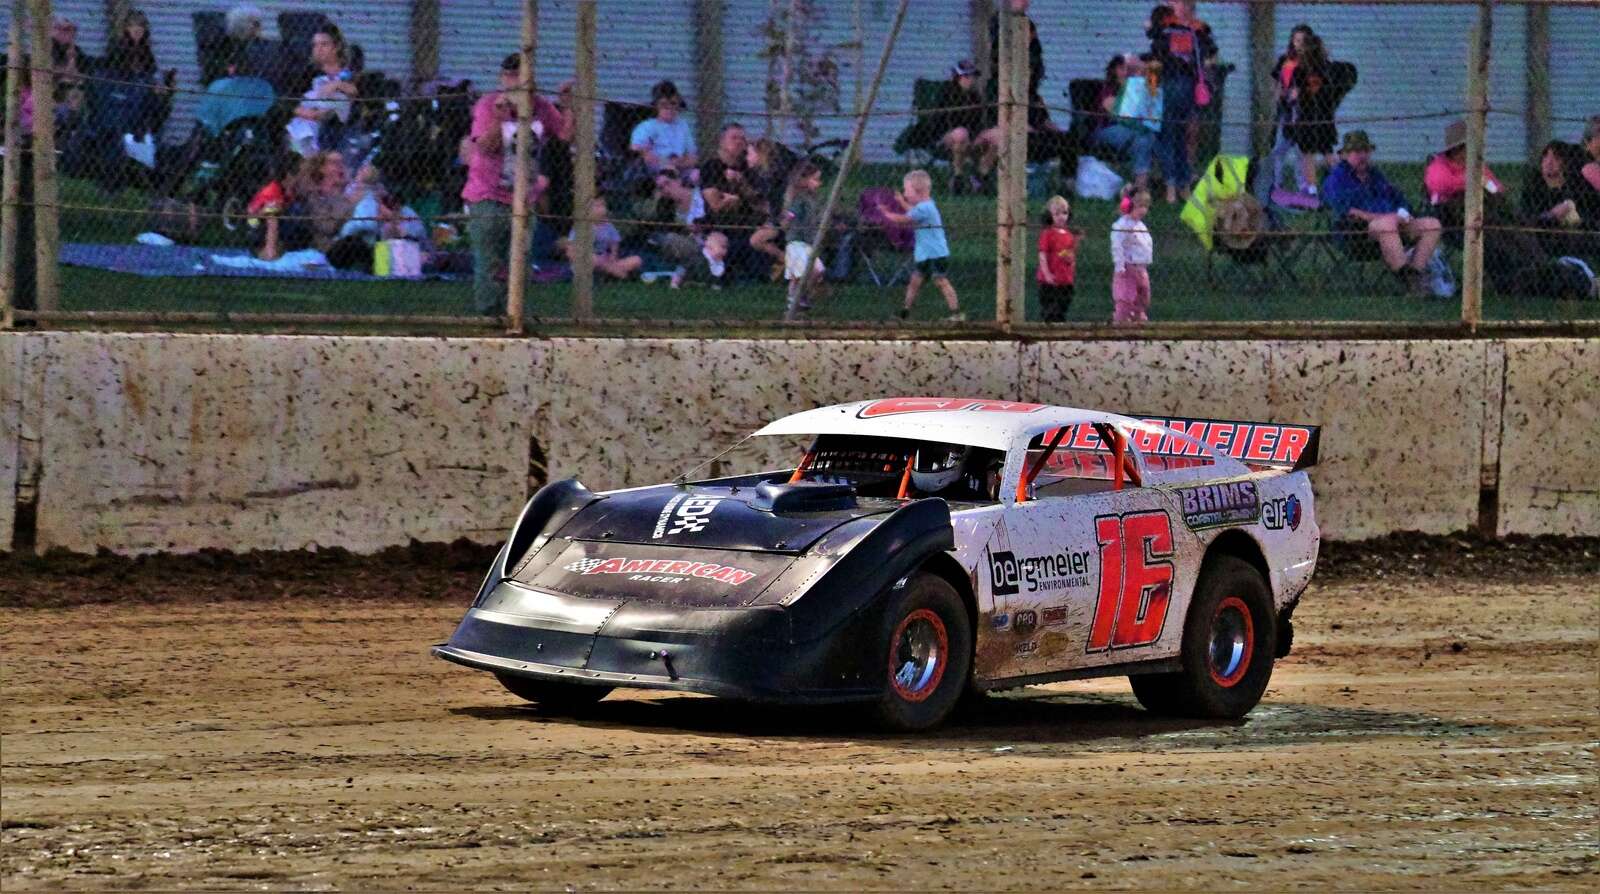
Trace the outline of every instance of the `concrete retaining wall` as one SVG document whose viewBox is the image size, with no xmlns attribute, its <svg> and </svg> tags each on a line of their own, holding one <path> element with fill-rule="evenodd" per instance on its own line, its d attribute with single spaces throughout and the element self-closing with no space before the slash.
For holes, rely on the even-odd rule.
<svg viewBox="0 0 1600 894">
<path fill-rule="evenodd" d="M 1360 538 L 1397 530 L 1456 531 L 1478 523 L 1480 485 L 1500 486 L 1500 533 L 1600 533 L 1600 341 L 1488 341 L 889 342 L 776 340 L 458 339 L 43 333 L 0 335 L 0 548 L 9 543 L 17 480 L 38 483 L 36 549 L 112 550 L 287 549 L 335 545 L 366 552 L 412 539 L 493 541 L 504 535 L 535 476 L 579 475 L 593 488 L 628 486 L 664 480 L 777 415 L 821 404 L 889 394 L 972 394 L 1146 412 L 1310 422 L 1325 426 L 1322 464 L 1314 474 L 1320 519 L 1329 537 Z"/>
</svg>

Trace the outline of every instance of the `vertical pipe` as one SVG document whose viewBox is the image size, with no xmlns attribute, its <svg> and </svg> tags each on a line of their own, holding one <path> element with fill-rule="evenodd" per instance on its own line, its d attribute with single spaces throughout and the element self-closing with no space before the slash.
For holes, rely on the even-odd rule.
<svg viewBox="0 0 1600 894">
<path fill-rule="evenodd" d="M 594 317 L 593 289 L 594 273 L 593 239 L 594 223 L 590 209 L 595 193 L 595 148 L 596 138 L 595 105 L 597 89 L 596 62 L 596 11 L 594 2 L 580 2 L 577 6 L 574 107 L 575 121 L 574 150 L 574 243 L 571 247 L 573 282 L 572 292 L 573 316 L 580 320 L 588 320 Z"/>
<path fill-rule="evenodd" d="M 24 15 L 24 0 L 13 0 L 9 29 L 7 55 L 8 63 L 4 110 L 3 204 L 0 204 L 0 330 L 13 328 L 14 294 L 18 281 L 16 274 L 17 236 L 21 139 L 20 126 L 20 91 L 23 71 L 22 62 L 23 57 L 21 31 Z"/>
<path fill-rule="evenodd" d="M 1542 4 L 1530 4 L 1525 7 L 1526 25 L 1525 61 L 1526 67 L 1526 107 L 1525 111 L 1526 159 L 1528 164 L 1537 165 L 1543 147 L 1551 138 L 1550 39 L 1549 6 Z"/>
<path fill-rule="evenodd" d="M 412 57 L 411 70 L 413 78 L 420 82 L 438 77 L 441 0 L 412 0 L 409 28 L 409 40 Z"/>
<path fill-rule="evenodd" d="M 1024 13 L 1012 12 L 1008 6 L 1011 54 L 1009 70 L 1013 105 L 1009 131 L 1004 144 L 1010 162 L 1008 173 L 1002 176 L 1006 190 L 1008 228 L 1006 234 L 1009 262 L 1003 294 L 1008 306 L 1007 322 L 1012 325 L 1025 321 L 1025 281 L 1028 254 L 1025 247 L 1027 231 L 1026 185 L 1030 103 L 1030 60 L 1029 17 Z"/>
<path fill-rule="evenodd" d="M 842 188 L 859 153 L 859 147 L 870 112 L 875 104 L 878 93 L 910 4 L 910 0 L 900 0 L 899 5 L 861 112 L 857 114 L 850 141 L 828 193 L 804 269 L 807 275 L 801 281 L 803 290 L 809 283 L 809 275 L 822 248 Z"/>
<path fill-rule="evenodd" d="M 863 108 L 864 41 L 865 37 L 863 11 L 863 0 L 853 0 L 852 18 L 853 30 L 853 112 L 859 116 Z"/>
<path fill-rule="evenodd" d="M 1250 50 L 1249 49 L 1251 142 L 1253 154 L 1263 159 L 1271 150 L 1275 138 L 1277 89 L 1272 77 L 1272 71 L 1276 58 L 1276 5 L 1263 3 L 1253 3 L 1248 6 Z"/>
<path fill-rule="evenodd" d="M 995 14 L 999 17 L 999 26 L 996 33 L 997 53 L 993 79 L 996 85 L 997 123 L 1001 136 L 1001 144 L 996 166 L 996 252 L 995 311 L 997 324 L 1003 331 L 1012 327 L 1011 306 L 1008 296 L 1010 269 L 1013 262 L 1010 237 L 1011 223 L 1010 219 L 1011 205 L 1008 200 L 1011 160 L 1009 145 L 1012 135 L 1011 123 L 1013 110 L 1012 81 L 1009 75 L 1014 50 L 1008 12 L 1003 9 Z"/>
<path fill-rule="evenodd" d="M 1469 328 L 1475 328 L 1482 318 L 1482 306 L 1484 271 L 1484 181 L 1483 174 L 1487 120 L 1487 80 L 1492 38 L 1492 0 L 1479 0 L 1477 21 L 1470 46 L 1467 79 L 1467 188 L 1465 200 L 1462 320 Z"/>
<path fill-rule="evenodd" d="M 54 126 L 55 110 L 54 93 L 55 79 L 52 65 L 51 38 L 52 10 L 50 0 L 30 0 L 33 72 L 32 91 L 34 102 L 33 134 L 34 140 L 34 197 L 37 307 L 41 311 L 55 311 L 59 305 L 58 265 L 59 217 Z"/>
<path fill-rule="evenodd" d="M 516 130 L 512 216 L 508 257 L 507 302 L 507 332 L 519 334 L 523 331 L 528 272 L 528 250 L 531 232 L 532 122 L 535 106 L 535 73 L 538 21 L 538 0 L 523 0 L 518 90 L 515 98 L 518 115 Z"/>
<path fill-rule="evenodd" d="M 694 0 L 693 49 L 695 112 L 695 126 L 697 145 L 701 147 L 715 146 L 724 117 L 726 96 L 725 81 L 725 56 L 723 30 L 724 0 Z"/>
</svg>

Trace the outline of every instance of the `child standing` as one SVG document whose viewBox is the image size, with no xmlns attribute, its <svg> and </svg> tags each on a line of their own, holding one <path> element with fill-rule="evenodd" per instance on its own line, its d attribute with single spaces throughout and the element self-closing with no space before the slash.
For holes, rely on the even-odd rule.
<svg viewBox="0 0 1600 894">
<path fill-rule="evenodd" d="M 905 214 L 882 205 L 884 217 L 894 223 L 914 226 L 914 258 L 916 267 L 908 283 L 903 307 L 899 313 L 901 319 L 907 318 L 924 281 L 931 278 L 944 297 L 950 314 L 944 319 L 950 322 L 963 322 L 967 317 L 960 311 L 956 292 L 948 277 L 949 249 L 940 213 L 931 198 L 931 177 L 925 170 L 917 169 L 906 174 L 902 181 L 903 192 L 895 196 Z"/>
<path fill-rule="evenodd" d="M 1145 322 L 1151 300 L 1151 291 L 1148 269 L 1153 260 L 1153 241 L 1144 220 L 1151 206 L 1151 196 L 1147 190 L 1140 189 L 1124 194 L 1121 205 L 1122 216 L 1113 224 L 1110 240 L 1114 274 L 1112 284 L 1114 307 L 1113 321 L 1117 323 Z"/>
<path fill-rule="evenodd" d="M 812 307 L 807 294 L 811 285 L 823 269 L 820 258 L 814 263 L 811 275 L 807 275 L 807 261 L 811 254 L 811 241 L 815 236 L 820 211 L 818 196 L 822 183 L 821 169 L 814 162 L 804 161 L 797 164 L 791 175 L 784 199 L 783 225 L 787 239 L 785 250 L 785 276 L 788 282 L 788 290 L 785 320 L 792 320 Z"/>
<path fill-rule="evenodd" d="M 1041 233 L 1038 246 L 1038 261 L 1037 278 L 1042 319 L 1046 322 L 1064 322 L 1075 290 L 1076 236 L 1068 228 L 1070 204 L 1063 196 L 1051 196 L 1046 205 L 1047 225 Z"/>
</svg>

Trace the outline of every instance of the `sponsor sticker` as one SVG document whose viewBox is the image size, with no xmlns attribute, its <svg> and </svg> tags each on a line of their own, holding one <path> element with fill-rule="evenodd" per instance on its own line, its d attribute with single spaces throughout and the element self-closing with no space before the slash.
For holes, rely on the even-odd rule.
<svg viewBox="0 0 1600 894">
<path fill-rule="evenodd" d="M 1031 656 L 1037 652 L 1039 644 L 1037 640 L 1026 640 L 1016 644 L 1015 649 L 1015 655 L 1022 657 Z"/>
<path fill-rule="evenodd" d="M 687 533 L 699 533 L 708 526 L 710 515 L 724 497 L 689 496 L 680 494 L 670 499 L 664 506 L 652 533 L 652 539 L 660 539 L 664 536 Z"/>
<path fill-rule="evenodd" d="M 993 629 L 998 630 L 1005 630 L 1010 626 L 1011 620 L 1010 614 L 1002 612 L 994 615 L 991 622 Z"/>
<path fill-rule="evenodd" d="M 925 412 L 954 411 L 1029 413 L 1045 408 L 1042 404 L 1033 403 L 959 398 L 890 398 L 871 402 L 858 410 L 857 416 L 864 419 L 890 415 Z"/>
<path fill-rule="evenodd" d="M 564 570 L 580 575 L 614 574 L 629 575 L 630 579 L 642 582 L 675 583 L 690 578 L 707 579 L 734 586 L 743 584 L 755 578 L 758 573 L 733 566 L 698 561 L 633 559 L 623 557 L 583 559 L 563 566 Z"/>
<path fill-rule="evenodd" d="M 1018 558 L 1010 551 L 994 551 L 989 554 L 992 590 L 995 595 L 1014 595 L 1025 589 L 1030 593 L 1088 586 L 1092 554 L 1088 551 L 1069 551 Z"/>
<path fill-rule="evenodd" d="M 1027 635 L 1036 630 L 1039 625 L 1038 613 L 1032 610 L 1021 610 L 1014 613 L 1012 628 L 1016 633 Z"/>
<path fill-rule="evenodd" d="M 1303 513 L 1301 502 L 1295 494 L 1284 497 L 1271 498 L 1262 504 L 1262 522 L 1265 528 L 1272 530 L 1280 530 L 1287 527 L 1290 531 L 1296 531 L 1301 524 Z"/>
<path fill-rule="evenodd" d="M 1197 529 L 1253 522 L 1261 515 L 1261 509 L 1255 481 L 1240 481 L 1179 489 L 1177 492 L 1186 524 L 1192 529 Z"/>
<path fill-rule="evenodd" d="M 1053 606 L 1044 608 L 1040 613 L 1040 622 L 1043 627 L 1064 626 L 1068 621 L 1068 610 L 1066 606 Z"/>
</svg>

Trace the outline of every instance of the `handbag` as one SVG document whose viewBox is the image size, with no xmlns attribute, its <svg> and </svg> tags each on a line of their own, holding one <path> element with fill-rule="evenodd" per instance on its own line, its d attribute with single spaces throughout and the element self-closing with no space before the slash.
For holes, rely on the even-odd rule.
<svg viewBox="0 0 1600 894">
<path fill-rule="evenodd" d="M 419 277 L 422 273 L 420 244 L 412 240 L 401 239 L 377 241 L 373 254 L 373 274 L 383 277 Z"/>
<path fill-rule="evenodd" d="M 1208 107 L 1212 101 L 1212 91 L 1203 75 L 1198 77 L 1195 83 L 1194 94 L 1194 102 L 1197 107 Z"/>
</svg>

